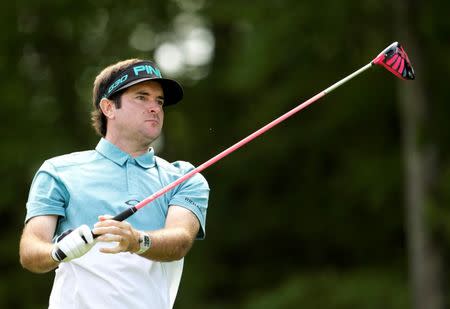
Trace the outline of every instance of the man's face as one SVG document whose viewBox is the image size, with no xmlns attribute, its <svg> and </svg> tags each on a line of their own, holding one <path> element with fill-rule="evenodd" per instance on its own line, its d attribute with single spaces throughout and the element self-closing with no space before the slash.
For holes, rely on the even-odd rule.
<svg viewBox="0 0 450 309">
<path fill-rule="evenodd" d="M 164 117 L 163 107 L 164 99 L 163 91 L 161 86 L 158 82 L 152 81 L 147 81 L 129 87 L 122 95 L 121 100 L 121 107 L 115 110 L 115 115 L 114 124 L 115 128 L 123 138 L 130 139 L 149 144 L 161 135 Z"/>
</svg>

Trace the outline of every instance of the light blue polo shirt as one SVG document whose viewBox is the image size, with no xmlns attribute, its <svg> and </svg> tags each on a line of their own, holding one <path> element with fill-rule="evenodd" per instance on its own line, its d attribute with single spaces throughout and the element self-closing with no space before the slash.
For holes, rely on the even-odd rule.
<svg viewBox="0 0 450 309">
<path fill-rule="evenodd" d="M 33 217 L 43 215 L 55 215 L 60 216 L 56 232 L 56 236 L 68 229 L 73 229 L 83 224 L 87 224 L 91 229 L 98 220 L 98 216 L 106 214 L 115 215 L 136 204 L 195 168 L 189 162 L 179 161 L 170 163 L 154 155 L 153 149 L 135 159 L 102 137 L 95 150 L 72 153 L 46 160 L 36 173 L 31 186 L 27 203 L 26 221 Z M 201 228 L 196 238 L 201 239 L 205 237 L 205 224 L 209 193 L 208 183 L 201 174 L 195 175 L 141 209 L 126 220 L 135 228 L 141 230 L 154 230 L 164 228 L 165 220 L 170 205 L 175 205 L 183 207 L 193 212 L 199 220 Z"/>
</svg>

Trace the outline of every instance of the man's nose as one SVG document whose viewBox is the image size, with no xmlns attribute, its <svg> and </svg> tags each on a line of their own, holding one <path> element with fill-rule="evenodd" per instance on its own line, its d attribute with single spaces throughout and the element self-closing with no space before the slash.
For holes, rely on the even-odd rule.
<svg viewBox="0 0 450 309">
<path fill-rule="evenodd" d="M 148 110 L 151 112 L 155 112 L 153 113 L 160 112 L 162 109 L 162 107 L 160 103 L 156 100 L 151 100 L 148 105 Z"/>
</svg>

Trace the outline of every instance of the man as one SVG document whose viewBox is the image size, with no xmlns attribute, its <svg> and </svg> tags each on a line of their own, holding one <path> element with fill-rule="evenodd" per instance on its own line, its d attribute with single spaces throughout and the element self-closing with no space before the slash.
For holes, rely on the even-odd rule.
<svg viewBox="0 0 450 309">
<path fill-rule="evenodd" d="M 172 308 L 181 276 L 183 259 L 190 249 L 195 239 L 202 239 L 205 234 L 205 221 L 209 192 L 207 181 L 199 173 L 188 179 L 123 222 L 112 220 L 113 216 L 132 206 L 193 169 L 190 163 L 179 161 L 171 164 L 155 155 L 150 145 L 161 133 L 164 117 L 163 107 L 178 103 L 183 98 L 183 90 L 176 81 L 162 78 L 160 71 L 154 63 L 137 59 L 130 59 L 112 65 L 104 69 L 95 79 L 93 90 L 93 125 L 102 138 L 95 149 L 61 156 L 45 161 L 34 177 L 27 204 L 26 222 L 20 244 L 20 260 L 24 268 L 37 273 L 43 273 L 56 269 L 54 284 L 50 297 L 50 308 Z"/>
</svg>

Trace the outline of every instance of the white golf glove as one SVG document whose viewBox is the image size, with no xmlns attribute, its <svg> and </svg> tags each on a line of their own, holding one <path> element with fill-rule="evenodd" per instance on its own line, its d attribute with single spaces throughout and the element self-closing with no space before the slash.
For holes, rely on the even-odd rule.
<svg viewBox="0 0 450 309">
<path fill-rule="evenodd" d="M 54 245 L 51 255 L 54 260 L 58 262 L 66 262 L 71 260 L 82 256 L 86 253 L 91 249 L 95 242 L 92 233 L 90 229 L 87 225 L 82 225 L 72 231 L 68 230 L 66 231 L 58 237 L 57 241 Z"/>
</svg>

